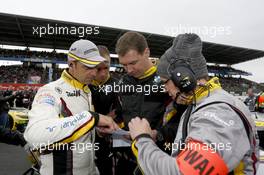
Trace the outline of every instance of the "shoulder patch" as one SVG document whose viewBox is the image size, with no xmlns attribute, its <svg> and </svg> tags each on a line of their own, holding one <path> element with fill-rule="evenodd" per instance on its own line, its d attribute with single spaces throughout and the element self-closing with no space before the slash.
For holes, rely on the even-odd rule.
<svg viewBox="0 0 264 175">
<path fill-rule="evenodd" d="M 196 144 L 200 147 L 197 148 L 199 149 L 187 148 L 184 150 L 176 157 L 176 161 L 178 166 L 181 173 L 185 175 L 189 174 L 194 175 L 216 175 L 216 174 L 220 175 L 224 175 L 228 174 L 228 170 L 227 166 L 221 156 L 218 155 L 218 153 L 211 151 L 213 150 L 203 149 L 204 144 L 200 142 L 192 140 L 187 143 L 190 144 Z"/>
<path fill-rule="evenodd" d="M 36 99 L 36 103 L 41 104 L 48 104 L 52 106 L 56 105 L 55 104 L 55 98 L 52 94 L 48 93 L 45 93 L 38 95 Z"/>
</svg>

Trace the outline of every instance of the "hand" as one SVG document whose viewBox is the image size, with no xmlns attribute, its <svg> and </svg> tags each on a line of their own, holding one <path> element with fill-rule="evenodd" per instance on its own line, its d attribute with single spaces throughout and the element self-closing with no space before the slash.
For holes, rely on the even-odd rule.
<svg viewBox="0 0 264 175">
<path fill-rule="evenodd" d="M 150 127 L 149 123 L 145 118 L 141 119 L 138 117 L 137 117 L 133 119 L 129 122 L 128 126 L 129 126 L 130 135 L 133 140 L 139 135 L 145 133 L 143 134 L 147 134 L 151 135 L 152 131 Z"/>
<path fill-rule="evenodd" d="M 13 96 L 17 96 L 21 93 L 18 91 L 13 91 L 12 94 Z"/>
<path fill-rule="evenodd" d="M 39 159 L 40 155 L 40 153 L 36 150 L 32 150 L 34 149 L 33 146 L 28 143 L 25 145 L 24 146 L 24 150 L 27 152 L 28 156 L 29 159 L 31 163 L 35 166 L 40 167 L 41 163 Z"/>
<path fill-rule="evenodd" d="M 114 120 L 116 117 L 115 109 L 111 111 L 106 115 L 112 117 Z"/>
<path fill-rule="evenodd" d="M 94 128 L 96 129 L 96 132 L 98 136 L 102 138 L 102 137 L 106 137 L 108 134 L 109 133 L 105 133 L 101 131 L 104 130 L 99 127 Z"/>
<path fill-rule="evenodd" d="M 186 105 L 190 103 L 193 95 L 190 91 L 190 93 L 186 94 L 188 93 L 179 93 L 178 97 L 177 95 L 176 103 Z"/>
<path fill-rule="evenodd" d="M 99 120 L 97 126 L 98 131 L 102 134 L 110 134 L 114 131 L 120 128 L 118 126 L 111 117 L 103 115 L 100 114 L 99 116 Z"/>
</svg>

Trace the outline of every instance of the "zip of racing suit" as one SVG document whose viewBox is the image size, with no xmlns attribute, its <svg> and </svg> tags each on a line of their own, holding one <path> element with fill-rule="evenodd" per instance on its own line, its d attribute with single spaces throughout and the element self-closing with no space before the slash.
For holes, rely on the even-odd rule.
<svg viewBox="0 0 264 175">
<path fill-rule="evenodd" d="M 172 150 L 172 156 L 167 155 L 158 148 L 148 134 L 141 134 L 135 139 L 132 145 L 132 149 L 143 172 L 148 175 L 158 175 L 162 174 L 171 175 L 190 174 L 195 175 L 228 174 L 245 174 L 250 175 L 256 174 L 259 159 L 258 140 L 254 122 L 247 107 L 240 101 L 222 89 L 217 77 L 213 78 L 206 85 L 206 87 L 201 87 L 195 91 L 196 105 L 192 111 L 187 127 L 188 133 L 185 141 L 182 142 L 183 121 L 186 116 L 183 114 L 174 143 L 168 147 Z M 246 118 L 250 127 L 250 141 L 243 123 L 239 115 L 227 104 L 230 104 L 240 110 Z M 220 101 L 225 103 L 219 103 L 212 105 L 205 105 L 216 101 Z M 205 106 L 196 111 L 200 106 Z M 193 144 L 198 147 L 193 148 Z"/>
<path fill-rule="evenodd" d="M 78 174 L 98 174 L 97 168 L 94 162 L 95 154 L 95 150 L 99 149 L 95 142 L 94 144 L 95 131 L 94 127 L 98 122 L 99 118 L 98 114 L 94 113 L 91 99 L 91 93 L 87 85 L 81 83 L 75 79 L 65 70 L 59 80 L 50 83 L 40 88 L 34 99 L 32 108 L 29 112 L 29 122 L 24 135 L 26 140 L 36 149 L 40 151 L 41 168 L 40 173 L 44 175 Z"/>
</svg>

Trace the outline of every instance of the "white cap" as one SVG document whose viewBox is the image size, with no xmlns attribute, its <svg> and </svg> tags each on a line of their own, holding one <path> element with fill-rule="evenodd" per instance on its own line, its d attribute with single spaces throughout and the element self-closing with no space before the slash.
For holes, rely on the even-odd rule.
<svg viewBox="0 0 264 175">
<path fill-rule="evenodd" d="M 104 61 L 106 61 L 106 59 L 101 56 L 96 45 L 92 42 L 88 40 L 84 40 L 82 39 L 74 42 L 71 46 L 69 50 L 68 57 L 68 59 L 74 59 L 79 61 L 83 64 L 87 66 L 92 68 L 97 66 L 99 64 Z"/>
</svg>

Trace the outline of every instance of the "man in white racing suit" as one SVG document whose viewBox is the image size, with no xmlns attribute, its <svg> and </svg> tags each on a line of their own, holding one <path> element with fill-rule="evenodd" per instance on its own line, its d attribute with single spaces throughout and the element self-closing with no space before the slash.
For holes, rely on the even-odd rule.
<svg viewBox="0 0 264 175">
<path fill-rule="evenodd" d="M 110 133 L 117 128 L 111 117 L 104 116 L 93 112 L 93 107 L 91 99 L 91 93 L 87 85 L 95 78 L 97 71 L 97 66 L 106 59 L 101 57 L 95 44 L 87 40 L 78 40 L 71 45 L 68 55 L 68 61 L 69 69 L 63 71 L 61 78 L 40 88 L 34 99 L 33 105 L 29 113 L 29 122 L 24 135 L 26 140 L 30 143 L 33 148 L 40 151 L 41 166 L 40 173 L 43 175 L 86 175 L 99 174 L 96 166 L 94 162 L 96 150 L 100 149 L 98 144 L 94 143 L 95 133 L 95 126 L 99 127 L 101 132 Z"/>
</svg>

